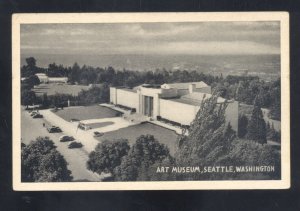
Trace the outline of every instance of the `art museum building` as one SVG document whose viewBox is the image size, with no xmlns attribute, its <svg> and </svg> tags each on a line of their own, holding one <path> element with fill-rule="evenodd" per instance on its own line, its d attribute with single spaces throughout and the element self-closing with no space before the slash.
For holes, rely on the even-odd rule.
<svg viewBox="0 0 300 211">
<path fill-rule="evenodd" d="M 133 109 L 138 113 L 152 118 L 154 119 L 161 118 L 184 125 L 189 125 L 194 119 L 200 107 L 202 100 L 211 97 L 211 87 L 202 81 L 200 82 L 178 83 L 174 83 L 159 85 L 152 85 L 146 84 L 130 89 L 122 87 L 110 87 L 110 102 L 113 104 Z M 237 132 L 238 126 L 238 110 L 239 106 L 237 101 L 229 100 L 228 103 L 225 114 L 226 122 L 230 122 L 233 129 Z M 226 99 L 219 97 L 216 103 L 224 103 Z"/>
</svg>

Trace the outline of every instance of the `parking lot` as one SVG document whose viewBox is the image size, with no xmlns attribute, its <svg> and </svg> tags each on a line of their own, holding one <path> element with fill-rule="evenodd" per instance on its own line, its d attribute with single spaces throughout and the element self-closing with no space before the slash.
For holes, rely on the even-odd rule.
<svg viewBox="0 0 300 211">
<path fill-rule="evenodd" d="M 33 119 L 27 111 L 23 110 L 21 112 L 21 132 L 22 142 L 26 144 L 30 143 L 31 140 L 35 140 L 39 136 L 48 136 L 52 140 L 53 140 L 56 146 L 58 151 L 62 154 L 68 163 L 68 169 L 72 171 L 72 174 L 74 178 L 74 181 L 100 181 L 101 177 L 97 174 L 87 170 L 86 166 L 86 162 L 88 158 L 88 152 L 83 149 L 79 148 L 75 149 L 68 149 L 68 142 L 59 142 L 58 140 L 60 136 L 65 134 L 65 130 L 61 133 L 48 133 L 45 126 L 43 128 L 43 122 L 47 125 L 51 124 L 43 118 L 39 119 Z"/>
</svg>

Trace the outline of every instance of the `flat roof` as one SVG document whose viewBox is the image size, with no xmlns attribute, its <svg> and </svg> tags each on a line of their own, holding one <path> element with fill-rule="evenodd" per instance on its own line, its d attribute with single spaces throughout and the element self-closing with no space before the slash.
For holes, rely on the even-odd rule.
<svg viewBox="0 0 300 211">
<path fill-rule="evenodd" d="M 196 106 L 200 106 L 201 102 L 187 100 L 180 98 L 174 98 L 170 99 L 165 99 L 168 100 L 180 103 L 191 105 Z"/>
<path fill-rule="evenodd" d="M 119 89 L 131 92 L 136 93 L 137 93 L 137 90 L 135 90 L 127 88 L 119 88 Z"/>
<path fill-rule="evenodd" d="M 193 84 L 197 87 L 195 88 L 199 88 L 208 87 L 208 85 L 202 81 L 198 81 L 200 82 L 192 82 L 176 83 L 166 83 L 162 85 L 162 87 L 167 86 L 171 88 L 182 89 L 188 89 L 189 87 L 189 85 Z"/>
<path fill-rule="evenodd" d="M 192 105 L 196 106 L 200 106 L 203 98 L 205 96 L 204 100 L 205 99 L 207 99 L 211 97 L 212 95 L 210 94 L 194 92 L 195 93 L 188 94 L 183 96 L 179 98 L 177 98 L 167 99 L 176 102 Z M 223 103 L 227 100 L 221 97 L 218 97 L 217 102 L 218 103 Z M 232 102 L 228 100 L 227 102 L 229 103 Z"/>
</svg>

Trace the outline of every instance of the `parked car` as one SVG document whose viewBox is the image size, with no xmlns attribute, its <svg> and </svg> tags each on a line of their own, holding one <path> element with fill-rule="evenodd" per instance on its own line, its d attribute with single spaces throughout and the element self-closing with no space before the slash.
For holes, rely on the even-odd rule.
<svg viewBox="0 0 300 211">
<path fill-rule="evenodd" d="M 58 133 L 63 131 L 58 127 L 56 126 L 51 126 L 53 127 L 48 127 L 47 129 L 49 133 Z"/>
<path fill-rule="evenodd" d="M 75 137 L 71 136 L 64 135 L 60 137 L 59 140 L 61 142 L 65 142 L 72 141 L 75 139 L 73 138 Z"/>
<path fill-rule="evenodd" d="M 30 114 L 30 116 L 33 116 L 39 114 L 39 112 L 37 111 L 32 111 Z"/>
<path fill-rule="evenodd" d="M 73 148 L 81 148 L 83 146 L 81 142 L 73 141 L 74 142 L 71 142 L 68 144 L 68 148 L 72 149 Z"/>
<path fill-rule="evenodd" d="M 38 113 L 34 115 L 33 114 L 32 118 L 43 118 L 43 115 L 42 115 Z"/>
<path fill-rule="evenodd" d="M 104 135 L 104 133 L 95 131 L 94 133 L 94 137 L 100 137 Z"/>
</svg>

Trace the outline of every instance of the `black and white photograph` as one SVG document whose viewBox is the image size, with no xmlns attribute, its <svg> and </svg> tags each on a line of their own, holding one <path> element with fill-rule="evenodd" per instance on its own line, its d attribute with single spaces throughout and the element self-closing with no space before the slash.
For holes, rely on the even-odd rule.
<svg viewBox="0 0 300 211">
<path fill-rule="evenodd" d="M 289 43 L 288 14 L 283 12 L 247 13 L 232 13 L 143 13 L 71 14 L 14 14 L 13 19 L 13 177 L 15 190 L 143 190 L 210 189 L 278 189 L 289 188 L 290 182 Z"/>
</svg>

